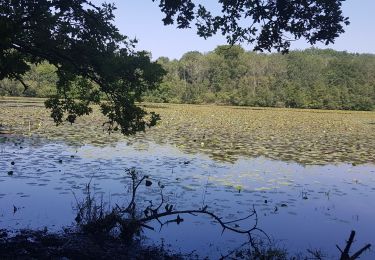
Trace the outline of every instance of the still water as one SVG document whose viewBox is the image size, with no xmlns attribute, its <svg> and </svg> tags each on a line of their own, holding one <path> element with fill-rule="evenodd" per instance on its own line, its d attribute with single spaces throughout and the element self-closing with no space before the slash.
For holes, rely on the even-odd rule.
<svg viewBox="0 0 375 260">
<path fill-rule="evenodd" d="M 74 146 L 61 142 L 52 142 L 44 139 L 8 136 L 2 136 L 0 140 L 0 228 L 15 230 L 25 228 L 47 228 L 52 231 L 57 231 L 74 223 L 76 199 L 81 200 L 84 196 L 85 185 L 90 182 L 97 196 L 112 205 L 126 205 L 129 200 L 129 181 L 126 177 L 125 168 L 135 167 L 141 174 L 149 175 L 154 184 L 150 187 L 142 186 L 139 191 L 138 205 L 148 205 L 148 200 L 159 201 L 158 181 L 165 186 L 164 195 L 177 210 L 196 209 L 208 204 L 208 209 L 227 220 L 245 217 L 254 206 L 258 214 L 258 227 L 265 231 L 278 246 L 287 248 L 291 252 L 299 252 L 306 253 L 306 249 L 320 249 L 330 256 L 338 255 L 336 244 L 343 245 L 351 230 L 357 230 L 355 249 L 361 247 L 366 243 L 375 244 L 375 203 L 375 165 L 371 164 L 355 165 L 342 163 L 334 165 L 316 166 L 267 159 L 263 157 L 253 158 L 240 157 L 234 162 L 217 161 L 202 153 L 186 154 L 173 145 L 161 145 L 150 142 L 138 142 L 130 144 L 124 141 L 98 146 L 88 145 Z M 184 253 L 189 253 L 193 251 L 203 257 L 208 256 L 215 258 L 242 244 L 246 237 L 226 231 L 222 234 L 222 228 L 208 217 L 183 216 L 185 221 L 178 225 L 172 223 L 160 229 L 158 222 L 152 223 L 156 231 L 144 231 L 144 242 L 150 244 L 163 242 L 168 248 Z M 240 227 L 248 227 L 254 225 L 254 219 L 249 219 L 240 223 Z M 374 251 L 365 254 L 361 259 L 375 259 Z"/>
</svg>

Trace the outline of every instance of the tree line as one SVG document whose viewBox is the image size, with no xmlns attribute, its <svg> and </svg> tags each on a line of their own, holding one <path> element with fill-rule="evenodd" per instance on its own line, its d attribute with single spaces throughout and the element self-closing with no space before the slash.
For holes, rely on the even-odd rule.
<svg viewBox="0 0 375 260">
<path fill-rule="evenodd" d="M 230 105 L 273 107 L 336 109 L 357 110 L 372 110 L 375 106 L 375 55 L 369 54 L 356 54 L 325 49 L 325 50 L 313 48 L 300 51 L 292 51 L 286 55 L 278 54 L 266 54 L 246 51 L 239 46 L 219 46 L 214 50 L 204 54 L 196 51 L 185 53 L 180 60 L 170 60 L 164 57 L 159 58 L 158 61 L 167 72 L 160 87 L 156 90 L 149 92 L 146 97 L 146 101 L 181 103 L 192 103 L 196 104 L 211 103 Z"/>
<path fill-rule="evenodd" d="M 206 54 L 195 51 L 185 53 L 180 59 L 171 60 L 165 57 L 160 57 L 157 61 L 167 72 L 158 88 L 147 92 L 144 97 L 144 101 L 172 103 L 215 104 L 249 106 L 306 108 L 357 110 L 371 110 L 375 108 L 375 54 L 358 54 L 336 51 L 329 49 L 319 49 L 313 48 L 300 51 L 293 51 L 285 55 L 277 53 L 267 54 L 245 51 L 242 47 L 223 45 Z M 45 62 L 33 67 L 24 77 L 24 81 L 30 86 L 26 91 L 20 83 L 7 79 L 0 81 L 0 95 L 47 97 L 54 94 L 57 77 L 55 67 Z"/>
</svg>

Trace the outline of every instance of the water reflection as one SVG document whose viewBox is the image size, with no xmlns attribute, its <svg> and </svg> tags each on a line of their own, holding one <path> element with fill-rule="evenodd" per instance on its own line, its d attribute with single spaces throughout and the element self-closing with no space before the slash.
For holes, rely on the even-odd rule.
<svg viewBox="0 0 375 260">
<path fill-rule="evenodd" d="M 95 193 L 112 203 L 125 204 L 128 200 L 128 181 L 125 177 L 124 168 L 134 167 L 165 185 L 165 194 L 169 203 L 180 209 L 198 208 L 206 204 L 214 211 L 226 219 L 232 219 L 247 214 L 254 204 L 260 217 L 259 226 L 288 248 L 298 248 L 303 251 L 308 248 L 320 248 L 332 254 L 336 252 L 335 244 L 344 240 L 352 228 L 358 232 L 357 244 L 375 243 L 375 227 L 372 223 L 375 216 L 375 209 L 372 205 L 375 193 L 375 166 L 370 164 L 357 166 L 346 164 L 319 166 L 305 166 L 298 164 L 267 159 L 263 157 L 252 159 L 241 157 L 234 163 L 215 161 L 203 153 L 187 154 L 170 145 L 159 145 L 149 142 L 136 142 L 130 145 L 124 141 L 101 147 L 91 145 L 69 146 L 62 142 L 50 142 L 44 139 L 34 138 L 8 137 L 0 141 L 0 224 L 2 228 L 41 228 L 45 226 L 57 230 L 63 226 L 71 224 L 74 218 L 73 208 L 75 204 L 73 193 L 82 198 L 85 185 L 92 178 Z M 146 231 L 145 235 L 149 242 L 161 240 L 184 252 L 196 250 L 202 255 L 214 255 L 240 244 L 245 239 L 229 232 L 222 234 L 220 227 L 204 217 L 187 216 L 181 226 L 170 225 L 157 232 Z M 158 191 L 152 187 L 141 187 L 138 203 L 147 203 L 147 199 L 157 199 Z M 13 175 L 8 175 L 8 171 L 13 171 Z"/>
</svg>

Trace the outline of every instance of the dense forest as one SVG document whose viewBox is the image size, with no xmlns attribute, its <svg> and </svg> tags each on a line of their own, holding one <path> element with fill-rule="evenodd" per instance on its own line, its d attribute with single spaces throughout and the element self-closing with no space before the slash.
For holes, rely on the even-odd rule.
<svg viewBox="0 0 375 260">
<path fill-rule="evenodd" d="M 239 46 L 219 46 L 214 50 L 204 54 L 195 51 L 186 53 L 178 60 L 170 60 L 164 56 L 157 60 L 167 72 L 160 87 L 156 90 L 147 93 L 144 100 L 155 102 L 206 104 L 210 103 L 230 105 L 280 107 L 361 110 L 371 110 L 375 108 L 375 54 L 356 54 L 336 51 L 329 49 L 324 50 L 313 48 L 302 51 L 292 51 L 286 55 L 277 53 L 273 54 L 265 54 L 246 51 Z M 0 81 L 0 95 L 46 97 L 55 91 L 54 85 L 57 80 L 54 67 L 46 63 L 36 66 L 24 77 L 24 81 L 29 87 L 25 92 L 22 83 L 7 80 Z"/>
</svg>

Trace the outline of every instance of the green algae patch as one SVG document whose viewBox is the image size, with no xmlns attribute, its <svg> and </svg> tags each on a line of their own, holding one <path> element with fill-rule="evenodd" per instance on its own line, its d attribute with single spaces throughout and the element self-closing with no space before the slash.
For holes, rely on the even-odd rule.
<svg viewBox="0 0 375 260">
<path fill-rule="evenodd" d="M 245 107 L 239 110 L 235 107 L 206 105 L 145 104 L 141 104 L 146 109 L 160 114 L 162 120 L 156 127 L 149 129 L 144 133 L 139 133 L 133 136 L 125 137 L 118 134 L 109 134 L 101 127 L 105 119 L 96 108 L 91 115 L 79 118 L 75 124 L 71 125 L 69 123 L 56 127 L 43 106 L 43 100 L 20 98 L 2 99 L 0 106 L 2 112 L 0 116 L 0 124 L 8 129 L 12 129 L 12 133 L 30 136 L 41 136 L 49 139 L 60 140 L 76 145 L 89 144 L 102 146 L 122 140 L 132 144 L 137 144 L 138 149 L 147 149 L 147 142 L 151 141 L 159 144 L 171 144 L 183 151 L 194 154 L 203 153 L 218 161 L 229 162 L 234 162 L 240 157 L 258 157 L 262 156 L 271 159 L 297 162 L 304 165 L 320 165 L 342 163 L 362 164 L 369 163 L 375 163 L 375 112 L 312 110 L 271 108 L 259 110 L 255 108 Z"/>
</svg>

